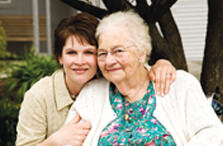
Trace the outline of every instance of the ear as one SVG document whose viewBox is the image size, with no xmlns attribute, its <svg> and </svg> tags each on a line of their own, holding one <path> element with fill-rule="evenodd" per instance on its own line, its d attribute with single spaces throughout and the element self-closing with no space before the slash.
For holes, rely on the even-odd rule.
<svg viewBox="0 0 223 146">
<path fill-rule="evenodd" d="M 63 61 L 61 55 L 58 59 L 61 66 L 62 64 L 63 66 Z"/>
<path fill-rule="evenodd" d="M 146 60 L 147 54 L 145 47 L 142 52 L 141 50 L 139 57 L 139 61 L 144 64 Z"/>
</svg>

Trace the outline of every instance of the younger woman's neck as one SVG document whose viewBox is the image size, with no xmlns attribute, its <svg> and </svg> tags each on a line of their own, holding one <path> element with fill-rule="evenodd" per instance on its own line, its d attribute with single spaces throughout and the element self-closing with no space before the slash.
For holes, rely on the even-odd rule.
<svg viewBox="0 0 223 146">
<path fill-rule="evenodd" d="M 69 81 L 66 77 L 66 84 L 69 92 L 72 97 L 73 95 L 76 99 L 76 97 L 79 93 L 83 87 L 84 85 L 84 83 L 80 83 L 74 82 L 70 80 Z"/>
</svg>

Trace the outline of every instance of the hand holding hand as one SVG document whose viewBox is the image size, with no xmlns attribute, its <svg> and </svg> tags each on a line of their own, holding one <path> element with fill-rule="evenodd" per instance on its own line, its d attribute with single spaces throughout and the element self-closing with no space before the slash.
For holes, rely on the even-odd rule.
<svg viewBox="0 0 223 146">
<path fill-rule="evenodd" d="M 89 122 L 82 120 L 81 119 L 79 115 L 80 114 L 76 114 L 76 115 L 72 120 L 62 127 L 62 128 L 52 135 L 45 141 L 44 141 L 43 145 L 66 146 L 81 146 L 86 138 L 90 130 L 91 126 Z"/>
</svg>

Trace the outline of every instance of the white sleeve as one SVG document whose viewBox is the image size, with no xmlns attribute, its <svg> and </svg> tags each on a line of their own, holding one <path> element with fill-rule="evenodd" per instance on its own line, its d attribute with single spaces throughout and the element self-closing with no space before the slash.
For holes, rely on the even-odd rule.
<svg viewBox="0 0 223 146">
<path fill-rule="evenodd" d="M 70 121 L 76 116 L 76 112 L 74 104 L 73 104 L 70 109 L 68 113 L 68 115 L 65 121 L 64 125 L 65 125 Z"/>
<path fill-rule="evenodd" d="M 188 132 L 190 138 L 186 146 L 223 146 L 223 125 L 219 119 L 218 118 L 210 104 L 208 102 L 204 94 L 200 84 L 195 78 L 191 76 L 189 79 L 191 80 L 191 83 L 188 89 L 187 89 L 185 101 L 186 120 L 186 124 Z"/>
<path fill-rule="evenodd" d="M 105 96 L 108 91 L 107 89 L 108 87 L 108 83 L 106 80 L 102 79 L 100 80 L 96 80 L 87 84 L 82 90 L 70 109 L 65 123 L 66 123 L 74 117 L 78 113 L 82 119 L 90 122 L 91 124 L 91 129 L 83 144 L 83 146 L 87 146 L 92 145 L 92 142 L 97 130 L 98 126 L 100 123 L 100 118 L 103 112 L 103 108 L 105 100 L 106 99 Z"/>
<path fill-rule="evenodd" d="M 107 90 L 108 82 L 104 79 L 98 79 L 90 82 L 83 88 L 76 99 L 76 100 L 71 107 L 68 113 L 68 115 L 65 124 L 73 118 L 76 114 L 77 113 L 85 120 L 89 121 L 93 123 L 98 117 L 102 111 L 103 107 L 103 104 L 105 99 L 104 95 L 106 94 Z"/>
</svg>

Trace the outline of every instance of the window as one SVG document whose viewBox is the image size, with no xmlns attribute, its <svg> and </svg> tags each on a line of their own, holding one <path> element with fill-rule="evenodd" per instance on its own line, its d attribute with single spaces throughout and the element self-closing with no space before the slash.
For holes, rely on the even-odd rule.
<svg viewBox="0 0 223 146">
<path fill-rule="evenodd" d="M 15 4 L 16 0 L 0 0 L 0 8 L 14 8 L 15 6 Z M 17 1 L 18 1 L 19 0 L 17 0 Z"/>
<path fill-rule="evenodd" d="M 10 4 L 11 2 L 11 0 L 0 0 L 0 4 Z"/>
</svg>

